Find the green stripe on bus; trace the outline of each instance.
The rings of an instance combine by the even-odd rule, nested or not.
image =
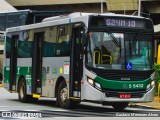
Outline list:
[[[109,80],[102,78],[98,76],[95,78],[95,82],[96,82],[100,83],[102,88],[105,89],[121,90],[134,90],[139,89],[137,90],[142,89],[143,89],[143,90],[147,88],[147,85],[151,83],[151,79],[149,78],[145,80],[135,81],[130,81],[132,80],[128,81],[123,81],[113,80]]]
[[[32,67],[27,66],[29,67],[24,66],[26,67],[20,66],[22,67],[19,66],[15,69],[17,69],[16,72],[16,81],[19,81],[17,80],[21,77],[19,76],[24,76],[26,80],[27,85],[31,85],[32,77]],[[4,83],[8,84],[10,81],[10,67],[6,66],[5,68],[4,66],[4,79],[5,77],[4,82]],[[42,85],[45,85],[45,73],[42,69]]]
[[[27,85],[31,85],[31,78],[32,68],[30,67],[17,67],[16,70],[16,82],[18,80],[21,75],[23,75],[27,81]],[[10,81],[10,67],[4,67],[4,76],[5,80],[4,78],[4,83],[9,83]]]

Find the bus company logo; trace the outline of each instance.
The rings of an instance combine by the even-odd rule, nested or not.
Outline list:
[[[8,118],[12,117],[12,116],[11,112],[2,112],[2,117],[10,117]]]
[[[121,78],[121,80],[130,80],[130,78]]]
[[[38,112],[2,112],[2,118],[42,118],[42,114]]]
[[[123,88],[127,89],[128,87],[128,85],[127,84],[123,84]]]

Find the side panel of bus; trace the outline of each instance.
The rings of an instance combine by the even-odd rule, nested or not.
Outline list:
[[[55,97],[55,89],[57,80],[59,77],[63,77],[69,84],[70,64],[70,52],[71,45],[70,47],[71,42],[70,42],[72,34],[72,25],[60,25],[58,26],[53,26],[39,29],[22,31],[21,32],[9,33],[7,34],[6,47],[4,67],[4,78],[5,78],[4,82],[5,88],[11,91],[11,92],[16,91],[18,92],[18,83],[21,77],[25,78],[26,84],[26,92],[29,96],[33,93],[41,94],[42,96],[51,97]],[[59,33],[61,29],[62,29],[66,28],[66,32]],[[15,40],[12,38],[16,38]]]
[[[69,76],[70,54],[70,49],[71,31],[71,26],[67,25],[61,25],[57,26],[53,26],[46,28],[45,33],[45,38],[43,42],[43,50],[42,75],[42,96],[50,97],[54,97],[57,95],[55,95],[57,91],[56,92],[56,88],[58,85],[58,81],[63,79],[64,80],[67,82],[69,82]]]
[[[18,80],[22,77],[23,77],[26,79],[26,83],[28,88],[32,88],[27,85],[29,85],[31,86],[30,82],[31,80],[31,64],[32,44],[33,39],[32,41],[30,38],[26,38],[26,35],[30,33],[27,31],[24,31],[20,32],[8,33],[6,37],[5,49],[4,56],[4,87],[12,92],[17,91],[18,84]],[[29,93],[28,91],[27,93]],[[31,95],[31,92],[30,93]]]

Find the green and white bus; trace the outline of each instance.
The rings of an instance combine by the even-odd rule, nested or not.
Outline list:
[[[4,57],[4,87],[11,92],[18,92],[20,102],[30,102],[37,101],[39,97],[57,98],[56,100],[58,105],[63,108],[68,108],[83,101],[91,101],[100,102],[105,105],[108,103],[112,105],[113,108],[121,110],[127,107],[129,102],[148,102],[153,100],[155,83],[154,78],[154,57],[153,53],[154,33],[152,21],[150,19],[141,17],[134,16],[120,15],[108,13],[103,14],[91,13],[72,13],[72,14],[47,18],[40,23],[10,28],[6,29],[6,35]]]

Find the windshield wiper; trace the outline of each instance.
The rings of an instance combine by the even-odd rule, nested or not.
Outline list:
[[[136,44],[135,40],[136,42],[141,32],[138,32],[134,38],[131,44],[130,45],[131,48],[134,44],[135,42]]]
[[[121,45],[117,39],[112,33],[108,32],[105,32],[109,34],[109,35],[112,39],[112,40],[117,47],[121,47]]]

